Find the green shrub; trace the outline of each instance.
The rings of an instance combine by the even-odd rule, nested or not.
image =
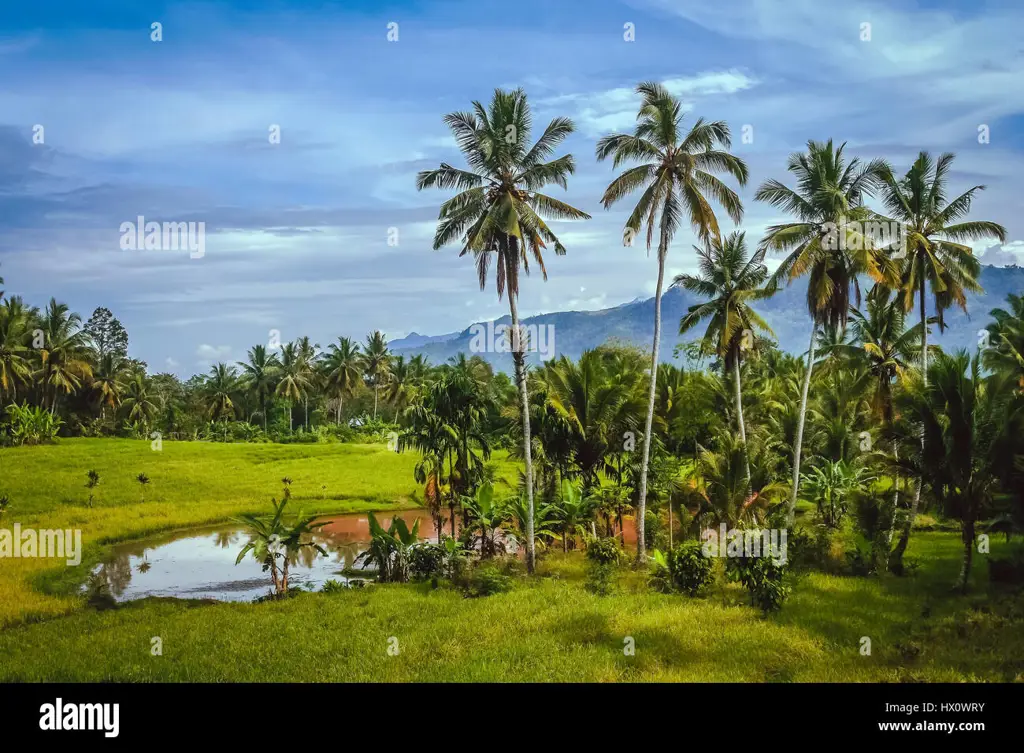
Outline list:
[[[622,563],[627,557],[621,546],[618,538],[614,537],[593,539],[588,542],[586,550],[586,556],[589,561],[601,565],[617,565]]]
[[[445,564],[446,556],[445,549],[440,545],[424,542],[411,547],[409,559],[411,577],[416,580],[424,580],[445,575]]]
[[[678,545],[670,552],[667,558],[667,562],[673,588],[678,591],[692,596],[696,596],[705,590],[714,581],[713,566],[711,558],[704,556],[700,542],[690,541]]]
[[[471,598],[487,596],[512,590],[512,578],[501,573],[493,563],[471,569],[461,584],[464,595]]]
[[[750,595],[751,605],[759,607],[765,614],[779,610],[791,591],[788,581],[788,563],[778,563],[769,557],[736,557],[726,559],[726,575],[731,581],[739,582],[746,587]]]

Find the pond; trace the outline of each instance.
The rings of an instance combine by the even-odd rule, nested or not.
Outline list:
[[[94,570],[94,577],[106,584],[116,601],[128,601],[152,596],[249,602],[271,590],[270,575],[249,555],[235,566],[237,556],[249,539],[243,525],[229,524],[174,532],[163,536],[116,545],[108,559]],[[327,557],[319,555],[311,548],[305,548],[290,567],[289,583],[317,591],[327,579],[345,582],[359,575],[343,576],[342,571],[361,568],[354,561],[367,547],[370,538],[368,516],[364,513],[323,517],[318,521],[327,523],[313,538],[329,553]],[[425,509],[397,512],[377,512],[376,516],[383,526],[397,514],[411,527],[418,520],[420,524],[419,535],[422,540],[437,540],[433,522]]]

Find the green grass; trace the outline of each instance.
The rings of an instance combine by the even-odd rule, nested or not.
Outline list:
[[[766,619],[746,605],[744,592],[733,585],[718,588],[708,596],[695,599],[646,591],[640,573],[622,572],[618,594],[597,597],[585,590],[582,556],[553,553],[542,560],[540,579],[516,578],[512,592],[469,600],[452,588],[431,589],[428,585],[378,585],[336,594],[304,594],[284,602],[253,605],[146,600],[103,612],[83,611],[67,618],[0,630],[0,681],[613,681],[1003,681],[1024,679],[1024,617],[1008,598],[993,609],[984,595],[961,597],[949,593],[945,575],[955,575],[956,540],[945,533],[921,534],[911,553],[929,567],[930,577],[867,579],[808,575],[780,614]],[[152,638],[162,638],[163,656],[151,656]],[[872,638],[871,656],[859,653],[863,636]],[[627,636],[635,640],[635,655],[627,656],[623,650]],[[388,655],[390,638],[397,638],[398,655]]]
[[[586,589],[583,556],[550,552],[541,559],[540,578],[516,577],[511,592],[470,600],[451,587],[380,585],[334,594],[303,594],[281,603],[229,604],[150,599],[99,612],[87,606],[74,589],[112,542],[164,530],[219,521],[243,511],[264,511],[286,475],[292,478],[295,507],[311,513],[410,507],[419,493],[411,474],[416,457],[362,445],[234,445],[166,442],[158,454],[145,441],[80,439],[53,446],[0,451],[0,493],[11,494],[12,507],[0,526],[82,527],[88,555],[81,568],[66,568],[45,560],[0,560],[0,680],[7,681],[550,681],[1024,681],[1024,608],[1018,595],[989,586],[984,555],[977,555],[970,596],[953,593],[961,552],[958,534],[943,530],[915,531],[907,555],[921,565],[915,577],[858,578],[814,573],[800,577],[782,612],[764,619],[737,585],[719,585],[705,597],[694,599],[648,591],[643,573],[622,570],[613,596],[596,596]],[[94,508],[86,507],[85,473],[95,467],[103,477]],[[152,479],[142,504],[135,476],[142,471]],[[499,474],[511,478],[516,468],[501,457]],[[162,638],[163,656],[151,656],[151,640]],[[622,651],[627,636],[635,641],[635,656]],[[388,655],[389,638],[398,638],[399,655]],[[864,637],[871,639],[871,656],[860,654]],[[994,556],[1006,547],[1002,540],[991,542]]]
[[[75,587],[84,581],[90,566],[102,557],[110,543],[172,529],[221,521],[240,513],[269,511],[271,496],[280,498],[283,476],[292,478],[292,510],[310,513],[337,513],[415,507],[421,490],[412,477],[416,454],[390,452],[382,445],[324,444],[295,445],[164,442],[161,451],[153,451],[148,441],[109,439],[64,439],[57,445],[0,449],[0,494],[9,494],[12,504],[0,524],[9,528],[15,523],[40,529],[81,529],[86,552],[82,565],[72,569],[45,559],[0,559],[0,626],[69,613],[82,606]],[[92,508],[88,507],[87,471],[95,468],[101,477]],[[144,471],[151,480],[142,503],[142,490],[135,478]],[[503,455],[494,455],[500,475],[512,474]]]

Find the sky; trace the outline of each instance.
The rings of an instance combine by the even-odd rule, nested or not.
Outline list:
[[[525,88],[538,130],[554,116],[569,116],[578,128],[556,154],[573,153],[578,167],[566,191],[552,186],[550,193],[592,214],[592,220],[552,223],[569,254],[547,257],[548,281],[535,274],[521,284],[520,315],[602,308],[653,295],[658,268],[641,244],[623,248],[622,229],[630,203],[604,210],[599,198],[616,171],[593,157],[598,137],[630,128],[636,118],[638,81],[661,80],[686,104],[686,124],[699,117],[729,122],[734,152],[750,165],[742,224],[751,244],[784,216],[752,198],[765,178],[786,179],[786,158],[810,139],[845,141],[851,156],[886,158],[902,173],[920,150],[956,152],[950,194],[984,183],[971,217],[999,222],[1008,229],[1007,243],[975,246],[985,264],[1024,263],[1024,228],[1020,182],[1024,165],[1024,2],[909,0],[562,0],[394,2],[140,2],[136,0],[37,0],[0,6],[0,272],[8,292],[41,307],[53,296],[87,317],[98,305],[110,308],[130,332],[130,355],[182,377],[243,358],[251,345],[307,335],[324,347],[342,334],[360,339],[375,328],[394,338],[451,332],[508,313],[492,284],[480,291],[472,262],[454,246],[431,250],[439,205],[450,193],[415,190],[415,174],[444,162],[464,164],[441,117],[490,99],[494,88]],[[144,222],[205,222],[203,255],[183,249],[122,249],[122,224]],[[695,269],[694,235],[685,230],[675,239],[668,262],[670,276]]]

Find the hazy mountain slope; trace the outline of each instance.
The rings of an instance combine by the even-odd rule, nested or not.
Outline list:
[[[554,353],[576,359],[583,351],[615,338],[649,347],[653,332],[654,297],[596,311],[555,312],[525,319],[523,324],[554,327]],[[947,330],[939,335],[933,327],[933,341],[948,349],[977,346],[977,332],[989,322],[989,310],[1004,306],[1007,293],[1024,294],[1024,267],[1000,267],[983,266],[981,278],[984,294],[969,296],[968,315],[956,309],[947,313]],[[801,281],[781,291],[774,297],[755,306],[774,330],[781,348],[794,353],[805,353],[810,332],[805,300],[806,285]],[[421,352],[434,364],[441,363],[459,352],[473,355],[472,340],[476,331],[471,327],[459,333],[430,337],[414,334],[391,343],[395,354],[413,355]],[[672,289],[663,295],[661,361],[673,361],[673,349],[681,340],[677,333],[679,320],[698,299],[682,290]],[[511,373],[513,360],[507,352],[480,352],[482,356],[498,369]],[[507,315],[496,321],[495,325],[509,325],[510,319]],[[682,339],[688,340],[698,336],[700,332],[694,331]],[[539,362],[538,354],[531,354],[531,362]]]

